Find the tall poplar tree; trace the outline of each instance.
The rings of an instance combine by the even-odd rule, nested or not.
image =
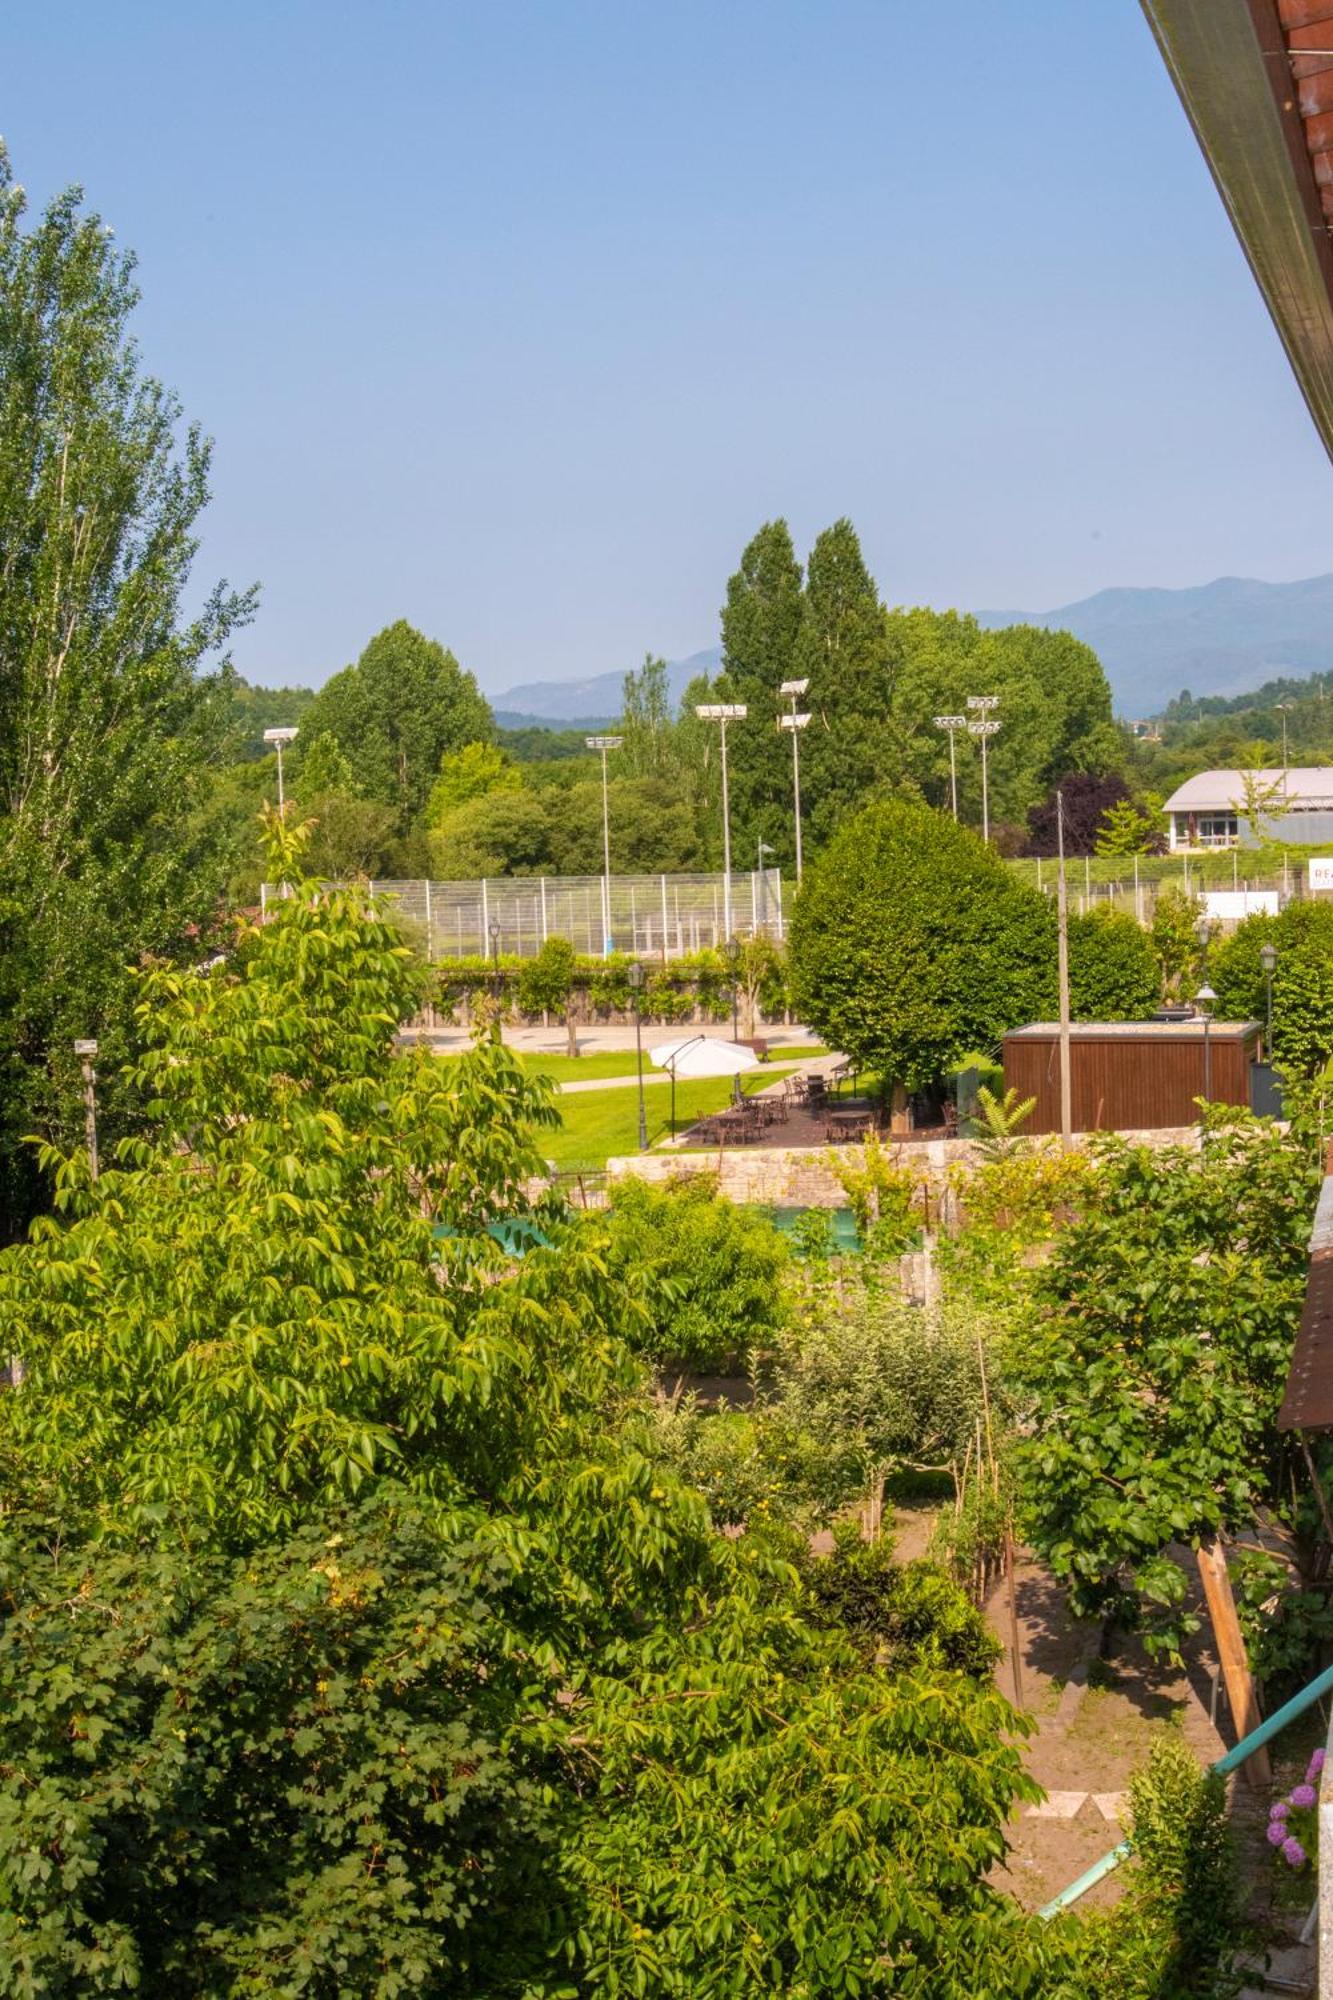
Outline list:
[[[803,581],[788,525],[782,518],[764,524],[743,551],[739,570],[730,578],[721,617],[723,696],[748,705],[748,719],[730,733],[728,742],[731,806],[739,843],[736,859],[741,866],[753,865],[756,841],[762,838],[774,848],[779,865],[790,866],[794,858],[790,739],[778,726],[778,713],[786,706],[778,688],[797,674],[796,653],[803,622]]]
[[[17,1231],[42,1198],[24,1135],[41,1132],[68,1141],[82,1120],[75,1036],[98,1039],[104,1120],[115,1121],[117,1073],[132,1045],[128,967],[144,956],[198,952],[197,931],[212,918],[223,872],[195,809],[225,726],[225,675],[201,676],[199,668],[253,605],[220,585],[191,622],[179,608],[197,545],[195,525],[208,497],[210,445],[193,426],[180,437],[178,401],[143,370],[128,326],[137,300],[132,257],[115,250],[109,231],[73,188],[56,198],[32,227],[25,227],[26,198],[0,148],[0,1236]]]
[[[859,808],[898,773],[889,713],[892,681],[890,644],[877,586],[866,565],[854,526],[845,517],[819,535],[808,561],[803,617],[795,654],[797,675],[811,682],[804,703],[814,716],[802,743],[802,758],[811,824],[817,839],[827,839],[842,819]]]

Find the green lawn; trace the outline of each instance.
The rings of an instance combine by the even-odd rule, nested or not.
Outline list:
[[[608,1157],[635,1153],[638,1143],[638,1092],[633,1090],[618,1089],[602,1092],[588,1092],[560,1098],[563,1130],[539,1135],[543,1154],[561,1168],[601,1169]],[[723,1109],[732,1096],[731,1080],[725,1078],[678,1082],[676,1091],[677,1123],[681,1129],[702,1115]],[[650,1146],[669,1131],[671,1094],[669,1083],[644,1091]],[[762,1088],[773,1079],[762,1067],[741,1079],[746,1091]]]
[[[636,1056],[633,1051],[602,1051],[572,1058],[565,1054],[521,1052],[526,1067],[544,1074],[561,1083],[572,1081],[631,1076],[636,1073]],[[769,1063],[798,1063],[828,1052],[821,1047],[787,1045],[769,1050]],[[644,1076],[661,1073],[652,1067],[648,1047],[644,1045]],[[681,1038],[685,1038],[691,1031],[687,1028],[681,1030]]]
[[[635,1051],[600,1051],[572,1058],[565,1054],[519,1052],[525,1067],[548,1076],[558,1082],[599,1079],[635,1075],[637,1066]],[[651,1071],[648,1050],[644,1050],[645,1076]]]

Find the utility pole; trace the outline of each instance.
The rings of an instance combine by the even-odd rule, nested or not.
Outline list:
[[[733,937],[732,916],[732,890],[726,729],[729,721],[746,719],[748,712],[747,704],[702,704],[695,707],[696,717],[701,720],[718,722],[720,726],[722,809],[724,843],[724,937],[729,941]]]
[[[791,701],[790,713],[778,717],[779,727],[790,732],[792,740],[795,829],[795,859],[797,887],[802,883],[802,828],[800,790],[799,733],[810,724],[812,713],[798,713],[796,705],[798,698],[805,693],[809,685],[808,678],[782,682],[779,693]]]
[[[956,750],[955,733],[959,730],[966,729],[968,725],[966,715],[935,715],[934,724],[937,728],[948,732],[950,765],[950,784],[952,817],[957,823],[958,809],[956,771]]]
[[[604,956],[610,956],[614,948],[611,926],[611,901],[610,878],[608,783],[607,752],[620,748],[624,738],[618,736],[600,735],[585,738],[586,748],[601,751],[604,865],[603,882],[603,922]]]
[[[73,1045],[75,1054],[80,1058],[84,1090],[86,1144],[89,1164],[90,1180],[96,1183],[99,1171],[96,1112],[94,1059],[99,1051],[96,1039],[77,1039]]]
[[[1067,1150],[1072,1146],[1072,1099],[1067,888],[1064,843],[1063,795],[1057,788],[1058,889],[1057,900],[1059,1019],[1058,1031],[1061,1131],[1062,1146]]]

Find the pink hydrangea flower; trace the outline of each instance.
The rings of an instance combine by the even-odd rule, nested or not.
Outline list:
[[[1315,1749],[1311,1756],[1306,1776],[1307,1782],[1313,1784],[1318,1778],[1324,1766],[1326,1755],[1325,1749],[1321,1747]]]
[[[1281,1850],[1283,1857],[1292,1868],[1298,1868],[1304,1865],[1307,1857],[1304,1849],[1299,1841],[1293,1835],[1284,1840]]]
[[[1280,1822],[1286,1819],[1290,1808],[1287,1801],[1281,1801],[1272,1805],[1270,1809],[1270,1821]]]
[[[1280,1818],[1272,1818],[1269,1823],[1266,1830],[1266,1836],[1269,1843],[1275,1847],[1281,1847],[1288,1836],[1284,1821]]]
[[[1303,1783],[1294,1787],[1289,1796],[1291,1805],[1299,1809],[1305,1809],[1315,1805],[1317,1796],[1313,1786],[1308,1783]]]

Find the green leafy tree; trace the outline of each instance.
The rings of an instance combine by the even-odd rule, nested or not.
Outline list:
[[[489,742],[495,732],[490,709],[472,677],[445,648],[400,619],[372,638],[357,662],[336,674],[318,691],[302,725],[312,736],[328,731],[335,737],[352,766],[360,793],[394,809],[400,835],[421,819],[444,757],[468,744]]]
[[[489,742],[473,742],[444,757],[440,765],[440,774],[431,790],[426,815],[429,826],[441,826],[455,809],[480,797],[522,789],[523,774],[508,758],[504,750]]]
[[[1148,1647],[1175,1655],[1195,1620],[1186,1607],[1187,1581],[1167,1547],[1246,1527],[1269,1496],[1278,1461],[1274,1426],[1304,1292],[1309,1225],[1317,1181],[1305,1152],[1289,1137],[1242,1114],[1214,1114],[1203,1153],[1130,1147],[1117,1140],[1099,1141],[1097,1191],[1057,1238],[1045,1277],[1046,1315],[1025,1336],[1021,1357],[1032,1395],[1032,1416],[1021,1451],[1029,1539],[1070,1591],[1074,1612],[1143,1624]]]
[[[1267,987],[1260,954],[1266,943],[1278,952],[1273,977],[1273,1052],[1276,1062],[1295,1079],[1315,1076],[1333,1055],[1333,906],[1324,903],[1291,902],[1275,917],[1262,913],[1243,920],[1232,935],[1213,946],[1209,959],[1210,978],[1218,994],[1218,1013],[1225,1019],[1267,1021]]]
[[[1156,893],[1150,935],[1161,973],[1163,991],[1168,998],[1177,998],[1184,992],[1193,993],[1201,971],[1202,951],[1197,930],[1205,913],[1202,899],[1170,885]]]
[[[796,1006],[823,1037],[862,1066],[909,1090],[948,1075],[973,1050],[994,1046],[1006,1029],[1047,1014],[1054,979],[1054,917],[1045,898],[1021,884],[973,833],[924,806],[895,801],[869,808],[847,822],[811,869],[791,920],[789,949]]]
[[[645,1283],[647,1318],[635,1339],[655,1362],[707,1373],[733,1372],[746,1366],[751,1355],[773,1345],[789,1318],[783,1282],[789,1259],[784,1240],[770,1222],[718,1197],[715,1178],[693,1174],[661,1190],[631,1177],[618,1184],[610,1215],[610,1268],[623,1274],[640,1273]]]
[[[1123,752],[1112,725],[1110,688],[1096,655],[1069,633],[1022,626],[985,630],[972,618],[951,611],[892,610],[887,617],[893,739],[888,769],[915,783],[930,802],[944,809],[950,805],[949,737],[933,724],[936,713],[965,714],[969,695],[997,694],[1000,731],[989,741],[988,762],[991,822],[1014,829],[1015,838],[1058,781],[1068,781],[1071,796],[1105,785],[1122,763]],[[959,734],[955,744],[960,813],[968,824],[981,824],[981,760],[972,738]]]
[[[551,866],[552,817],[543,795],[526,789],[488,792],[449,812],[432,830],[428,839],[432,875],[441,880],[472,879],[490,875],[538,873]]]
[[[617,761],[620,769],[635,777],[670,777],[674,775],[673,723],[666,661],[659,656],[647,654],[640,670],[628,672],[624,677],[621,722],[622,745]]]
[[[14,1992],[422,1991],[466,1995],[859,1993],[882,1974],[887,1953],[940,2000],[1049,1991],[1058,1946],[989,1883],[1014,1809],[1037,1790],[1022,1774],[1011,1712],[993,1687],[947,1663],[890,1672],[759,1534],[729,1542],[649,1446],[627,1334],[651,1297],[640,1276],[612,1277],[584,1225],[524,1200],[551,1099],[501,1046],[443,1063],[396,1040],[428,974],[364,889],[326,890],[302,878],[296,833],[275,825],[270,867],[294,892],[210,974],[151,973],[143,991],[149,1129],[92,1183],[76,1155],[61,1166],[59,1214],[0,1258],[0,1302],[24,1378],[0,1399],[0,1959]]]
[[[780,866],[794,863],[790,739],[778,729],[778,714],[788,706],[778,692],[783,683],[801,675],[797,654],[805,613],[802,572],[785,519],[765,523],[744,549],[738,570],[729,580],[721,616],[722,672],[728,697],[748,705],[746,723],[732,731],[729,740],[729,776],[734,820],[747,849],[761,838],[773,847]]]
[[[1126,1021],[1148,1018],[1161,1002],[1162,982],[1159,962],[1150,937],[1129,913],[1098,906],[1083,914],[1074,913],[1069,916],[1069,968],[1072,1017],[1084,1021]]]
[[[58,196],[31,227],[6,154],[0,149],[0,822],[0,1239],[18,1229],[44,1196],[22,1135],[36,1131],[70,1140],[81,1115],[73,1038],[96,1036],[102,1049],[104,1123],[116,1131],[124,1114],[117,1074],[132,1045],[130,966],[146,954],[184,956],[212,922],[229,861],[216,824],[204,810],[209,767],[221,754],[230,718],[227,682],[200,669],[251,611],[253,598],[215,589],[192,619],[181,613],[208,488],[211,446],[193,425],[181,435],[177,400],[142,369],[129,326],[138,301],[132,257],[118,253],[99,217],[83,211],[77,189]]]
[[[1160,837],[1153,816],[1143,811],[1130,799],[1124,797],[1104,811],[1096,836],[1095,852],[1102,857],[1131,857],[1152,852]]]
[[[822,842],[892,775],[889,718],[889,647],[883,609],[852,523],[844,518],[818,536],[808,559],[804,610],[794,655],[797,675],[811,682],[804,703],[815,717],[802,742],[803,788],[814,838]]]
[[[565,938],[553,935],[546,938],[537,954],[524,962],[517,983],[518,1006],[526,1013],[559,1013],[566,1021],[569,1056],[578,1056],[575,1009],[575,984],[576,956],[572,944]]]

